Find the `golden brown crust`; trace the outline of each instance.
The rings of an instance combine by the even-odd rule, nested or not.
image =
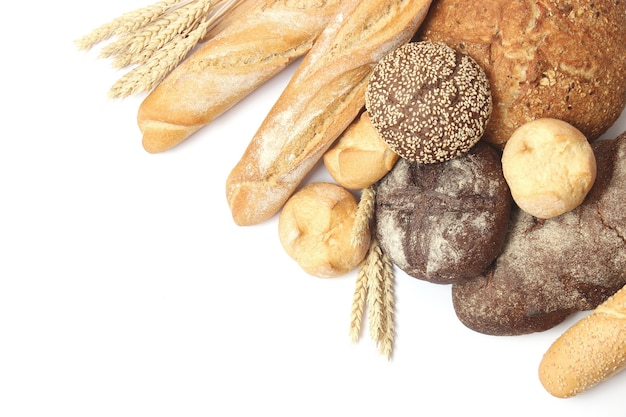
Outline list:
[[[346,189],[334,183],[317,182],[302,188],[289,199],[280,214],[278,225],[278,232],[281,244],[289,256],[308,274],[322,278],[329,278],[341,276],[356,268],[365,257],[369,248],[370,238],[369,227],[364,231],[363,236],[358,245],[350,244],[358,204],[355,197]]]
[[[462,0],[438,0],[433,6],[420,31],[419,38],[443,42],[473,57],[483,66],[490,80],[494,102],[494,109],[485,137],[493,143],[503,144],[517,127],[535,118],[550,117],[567,121],[583,132],[590,141],[595,140],[616,121],[626,103],[626,5],[624,1],[604,0],[590,2],[585,0],[488,0],[473,2]]]
[[[337,16],[328,26],[304,60],[253,138],[244,154],[229,176],[226,186],[227,199],[235,222],[240,225],[250,225],[262,222],[276,214],[291,194],[332,143],[356,117],[364,105],[365,89],[374,64],[392,50],[411,39],[427,12],[431,0],[406,1],[402,0],[378,0],[365,2],[358,0],[346,0],[342,4]]]
[[[545,219],[552,218],[574,209],[581,204],[594,183],[597,171],[595,156],[590,144],[582,133],[570,124],[558,119],[542,118],[526,123],[516,130],[507,142],[502,154],[502,169],[514,200],[519,208],[538,218]]]
[[[390,171],[399,157],[381,138],[369,119],[369,113],[365,112],[345,130],[330,149],[324,154],[323,158],[326,169],[337,183],[349,189],[361,189],[366,188],[374,184]]]
[[[162,152],[176,145],[223,113],[289,64],[307,52],[338,8],[340,0],[308,0],[304,1],[288,0],[247,0],[243,5],[236,8],[226,23],[222,22],[222,29],[168,75],[165,80],[149,94],[139,108],[138,123],[143,135],[143,146],[149,153]]]
[[[626,286],[596,308],[592,313],[578,321],[561,335],[550,347],[545,354],[539,366],[539,378],[546,390],[556,397],[565,398],[574,396],[608,379],[617,373],[626,368]]]

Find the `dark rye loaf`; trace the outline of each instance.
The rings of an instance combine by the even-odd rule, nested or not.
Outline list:
[[[460,321],[468,327],[482,333],[496,335],[517,335],[547,330],[560,323],[574,312],[593,309],[626,284],[626,131],[616,139],[596,141],[593,145],[598,167],[596,182],[582,205],[572,211],[551,219],[541,221],[517,209],[513,209],[512,222],[502,253],[486,273],[476,278],[457,283],[452,288],[453,305]]]
[[[376,236],[383,250],[394,264],[408,274],[416,278],[439,284],[448,284],[467,278],[472,278],[483,272],[501,251],[507,231],[512,198],[502,172],[499,152],[487,143],[480,141],[466,155],[444,162],[432,164],[421,164],[401,158],[390,172],[377,184],[375,216]]]

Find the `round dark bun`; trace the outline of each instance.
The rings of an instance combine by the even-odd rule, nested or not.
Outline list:
[[[473,59],[441,43],[425,42],[413,42],[398,48],[381,60],[373,70],[366,92],[366,107],[373,125],[392,150],[405,159],[422,163],[442,162],[462,155],[470,150],[482,136],[492,108],[490,88],[485,74]]]
[[[413,277],[440,284],[448,284],[475,277],[483,272],[501,252],[508,227],[512,199],[501,169],[499,152],[486,142],[480,141],[470,152],[460,157],[439,164],[421,164],[400,158],[390,173],[379,182],[376,192],[375,217],[375,233],[381,247],[392,263]]]

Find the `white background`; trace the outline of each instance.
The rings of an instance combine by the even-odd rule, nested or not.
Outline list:
[[[309,416],[392,416],[481,414],[485,416],[561,415],[571,417],[603,412],[605,416],[624,416],[625,373],[580,396],[566,400],[552,398],[537,381],[537,366],[546,349],[580,314],[548,332],[518,337],[490,337],[467,330],[456,318],[451,305],[449,287],[425,283],[397,273],[396,351],[391,363],[379,355],[366,331],[358,345],[349,342],[348,327],[355,274],[327,281],[306,275],[283,251],[277,238],[276,219],[254,227],[238,227],[232,222],[224,194],[225,179],[290,76],[292,67],[180,146],[164,154],[150,155],[143,150],[135,118],[142,96],[119,101],[107,100],[106,91],[119,75],[94,52],[78,52],[72,42],[97,25],[150,2],[142,0],[8,2],[0,30],[3,56],[0,168],[0,416],[32,416]],[[606,136],[615,136],[626,128],[626,116]],[[321,167],[307,181],[327,178]]]

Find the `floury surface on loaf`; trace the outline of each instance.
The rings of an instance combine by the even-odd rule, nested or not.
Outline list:
[[[149,94],[140,106],[137,119],[143,135],[143,145],[146,151],[153,153],[165,151],[177,145],[204,126],[208,124],[291,63],[308,52],[319,35],[338,10],[340,0],[245,0],[218,23],[215,35],[202,45],[189,57],[178,66]]]
[[[422,164],[402,159],[398,160],[391,172],[380,181],[377,188],[375,216],[376,234],[382,248],[394,264],[413,277],[440,284],[449,284],[460,280],[472,278],[481,273],[490,265],[502,249],[508,226],[511,204],[509,189],[503,176],[500,161],[500,153],[487,143],[481,141],[468,153],[458,158],[435,164]]]
[[[343,0],[334,19],[327,26],[303,60],[250,142],[240,160],[232,170],[226,182],[226,196],[235,223],[239,225],[254,225],[267,220],[277,213],[333,143],[358,115],[365,102],[365,90],[373,68],[378,61],[396,48],[410,40],[423,20],[431,4],[431,0]]]
[[[626,132],[615,139],[595,141],[593,145],[598,167],[596,182],[582,205],[572,211],[547,220],[540,220],[514,208],[512,221],[503,251],[486,273],[476,278],[453,285],[452,294],[454,308],[460,321],[473,330],[491,335],[517,335],[547,330],[560,323],[574,312],[593,309],[626,284],[626,198]]]

